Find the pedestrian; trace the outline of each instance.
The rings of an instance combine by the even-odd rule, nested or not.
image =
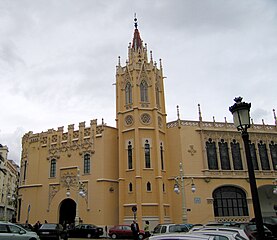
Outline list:
[[[131,229],[133,233],[134,239],[137,240],[139,239],[139,225],[138,224],[134,219],[131,225]]]
[[[145,237],[149,237],[150,235],[150,229],[149,222],[147,219],[145,222],[144,233],[145,231]]]
[[[38,230],[41,226],[41,225],[40,221],[37,221],[33,227],[35,232],[38,232]]]

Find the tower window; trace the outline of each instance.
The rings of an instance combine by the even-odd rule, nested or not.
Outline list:
[[[151,190],[151,183],[149,182],[147,182],[147,191],[150,192]]]
[[[156,87],[156,105],[159,109],[160,107],[160,102],[159,89],[160,88]]]
[[[160,151],[161,165],[161,169],[164,170],[164,158],[163,155],[164,157],[163,152],[164,152],[162,142],[160,145]]]
[[[129,183],[129,192],[132,192],[133,191],[133,187],[132,183]]]
[[[125,101],[126,105],[129,104],[133,103],[132,102],[132,87],[129,81],[126,85],[125,90]]]
[[[144,80],[143,80],[140,85],[140,90],[141,102],[148,102],[148,85],[146,81]]]
[[[56,160],[54,159],[52,159],[50,165],[50,177],[52,178],[56,177]]]
[[[147,139],[145,142],[144,148],[145,158],[145,166],[146,168],[150,168],[151,167],[150,164],[150,145]]]
[[[90,172],[90,154],[85,154],[84,157],[84,174],[89,174]]]
[[[132,152],[132,146],[130,141],[129,140],[128,147],[128,169],[132,169],[133,167]]]

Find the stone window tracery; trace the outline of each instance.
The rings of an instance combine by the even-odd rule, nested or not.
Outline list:
[[[214,170],[218,170],[218,164],[217,159],[216,146],[215,142],[210,138],[209,139],[206,143],[207,156],[208,160],[208,165],[209,169]]]
[[[141,102],[148,102],[148,85],[146,81],[144,80],[142,80],[140,84],[140,98]]]
[[[125,89],[125,103],[126,105],[131,104],[132,104],[132,87],[130,83],[131,82],[127,82]]]
[[[243,170],[242,160],[241,156],[240,147],[239,143],[234,139],[231,143],[231,150],[233,162],[234,169],[237,170]]]
[[[272,141],[271,142],[269,145],[272,162],[274,171],[275,170],[277,170],[277,144]]]
[[[90,172],[90,154],[85,154],[84,157],[84,174],[89,174]]]
[[[50,177],[52,178],[56,177],[56,159],[52,159],[50,163]]]
[[[141,116],[141,122],[145,124],[149,124],[151,121],[151,116],[147,113],[143,113]]]
[[[151,167],[150,156],[150,145],[148,140],[146,140],[144,146],[145,163],[145,168],[149,168]]]
[[[260,157],[261,165],[263,170],[270,170],[269,161],[268,157],[267,152],[266,144],[261,141],[258,144],[259,153]]]
[[[258,164],[255,145],[256,144],[249,142],[250,152],[251,157],[253,165],[254,170],[258,170],[259,169]]]
[[[229,170],[231,169],[230,164],[228,148],[228,143],[223,140],[225,139],[221,139],[221,141],[217,144],[219,145],[219,149],[221,165],[221,169],[224,170]]]

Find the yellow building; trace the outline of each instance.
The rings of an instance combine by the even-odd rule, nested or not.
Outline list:
[[[128,48],[128,61],[122,66],[119,58],[116,70],[116,128],[108,126],[103,122],[97,125],[97,120],[92,120],[89,127],[82,121],[76,130],[73,125],[69,125],[67,131],[62,127],[35,134],[31,132],[25,134],[22,141],[21,176],[18,205],[20,210],[17,217],[18,222],[28,221],[34,223],[38,220],[52,222],[83,222],[106,226],[131,222],[135,216],[142,227],[145,220],[149,220],[151,229],[158,223],[178,223],[185,221],[192,223],[205,223],[211,221],[246,221],[253,217],[252,201],[248,178],[247,168],[241,136],[232,123],[222,122],[206,122],[202,120],[201,111],[199,105],[199,121],[186,121],[180,119],[178,107],[176,121],[167,123],[166,117],[163,69],[161,59],[158,64],[153,59],[151,50],[149,57],[146,44],[144,45],[135,21],[135,27],[133,39]],[[250,147],[255,170],[263,215],[275,215],[277,195],[273,194],[274,182],[277,177],[277,126],[253,125],[249,130],[251,142]],[[177,187],[185,186],[179,195]]]

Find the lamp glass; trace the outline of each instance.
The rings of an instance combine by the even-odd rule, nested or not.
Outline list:
[[[234,124],[237,128],[238,130],[242,130],[248,128],[249,128],[250,124],[250,120],[249,109],[247,108],[240,108],[236,110],[238,111],[233,112],[233,116]]]

